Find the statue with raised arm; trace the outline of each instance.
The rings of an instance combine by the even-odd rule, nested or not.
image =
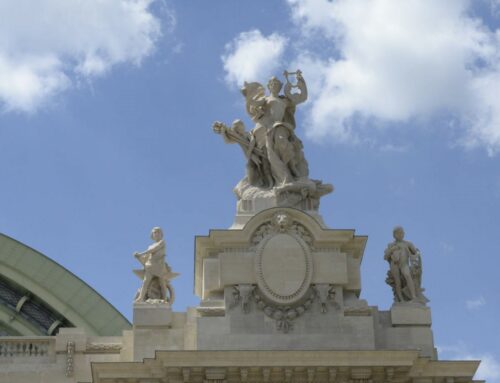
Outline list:
[[[276,198],[278,206],[287,206],[301,208],[305,210],[317,210],[320,197],[333,191],[333,186],[316,180],[309,179],[309,173],[308,164],[304,156],[302,143],[295,133],[295,112],[296,106],[306,101],[308,96],[306,83],[299,69],[295,72],[284,72],[286,83],[283,89],[283,83],[275,77],[271,78],[267,85],[269,91],[267,95],[264,87],[258,82],[245,83],[241,90],[246,102],[246,110],[255,125],[249,132],[245,131],[243,122],[236,120],[230,128],[220,122],[214,123],[213,129],[217,133],[222,135],[226,143],[237,143],[241,146],[247,160],[247,168],[246,177],[239,182],[234,190],[239,200],[251,200],[256,198]],[[288,78],[295,75],[296,84],[292,84]],[[296,92],[291,91],[296,88]]]
[[[137,252],[133,254],[143,266],[143,270],[134,270],[135,274],[142,279],[142,285],[135,297],[135,302],[151,302],[149,303],[163,302],[173,304],[174,298],[174,289],[169,282],[179,274],[173,273],[169,265],[165,262],[166,246],[163,236],[163,230],[159,227],[153,227],[151,234],[151,238],[154,242],[143,252]]]
[[[393,231],[394,241],[388,244],[384,254],[384,258],[389,264],[390,269],[387,274],[386,283],[392,287],[395,301],[401,303],[405,302],[425,304],[429,301],[423,294],[424,289],[421,287],[422,263],[420,251],[410,242],[404,240],[405,231],[401,226],[396,226]]]

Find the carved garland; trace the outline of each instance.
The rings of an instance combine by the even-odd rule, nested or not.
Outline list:
[[[319,300],[321,307],[321,313],[325,314],[327,311],[327,302],[335,303],[335,295],[333,291],[333,285],[326,284],[324,285],[311,285],[304,301],[300,304],[292,306],[285,306],[268,302],[260,293],[256,285],[239,285],[233,286],[233,301],[230,307],[236,307],[239,303],[244,314],[248,314],[251,310],[251,302],[253,301],[259,310],[263,311],[265,315],[275,320],[277,329],[286,333],[293,329],[293,325],[292,321],[302,315],[311,308],[314,301]]]
[[[275,319],[276,323],[277,329],[286,333],[293,329],[293,325],[292,321],[300,316],[310,309],[316,297],[314,290],[309,288],[306,300],[301,304],[290,306],[283,306],[266,302],[256,289],[253,290],[253,298],[255,301],[258,309],[262,310],[268,317]]]

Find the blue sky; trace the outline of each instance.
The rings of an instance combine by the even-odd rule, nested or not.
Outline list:
[[[434,336],[442,358],[482,358],[485,362],[480,377],[500,382],[499,290],[500,168],[500,8],[498,0],[428,0],[403,2],[386,0],[167,1],[117,0],[84,2],[8,0],[1,4],[0,47],[0,231],[46,254],[82,278],[130,318],[133,297],[140,283],[130,270],[139,267],[131,254],[148,246],[150,229],[157,224],[165,229],[168,262],[182,275],[174,282],[177,294],[176,311],[198,304],[193,292],[194,235],[206,235],[209,229],[230,227],[236,209],[232,188],[244,174],[244,161],[238,147],[226,145],[211,130],[212,121],[242,119],[251,127],[238,86],[245,80],[265,82],[272,75],[301,68],[310,89],[310,100],[297,110],[297,132],[303,139],[312,177],[333,183],[336,192],[323,198],[320,211],[330,228],[352,228],[369,238],[362,266],[363,298],[385,310],[391,306],[392,293],[384,282],[387,266],[382,254],[396,224],[404,225],[408,238],[423,252],[424,285],[433,313]]]

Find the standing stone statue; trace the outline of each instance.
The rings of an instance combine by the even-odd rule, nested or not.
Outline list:
[[[267,85],[270,94],[266,95],[265,88],[258,82],[245,83],[241,91],[245,98],[247,112],[255,124],[254,128],[247,132],[241,120],[236,120],[230,128],[220,122],[214,122],[213,128],[215,132],[222,135],[226,143],[239,143],[247,159],[247,168],[246,177],[241,180],[235,188],[235,192],[239,200],[252,200],[256,198],[276,198],[278,206],[287,206],[301,208],[308,210],[317,210],[320,197],[333,191],[332,185],[309,179],[309,173],[308,164],[304,156],[302,141],[296,136],[295,131],[296,126],[294,117],[296,106],[307,100],[307,86],[300,70],[292,73],[284,72],[286,80],[283,94],[280,94],[284,84],[274,76],[270,79]],[[294,86],[289,80],[289,75],[294,75],[297,81]],[[298,92],[292,92],[292,88],[297,88]],[[308,204],[303,203],[307,200]]]
[[[387,274],[386,283],[392,287],[394,295],[394,300],[401,303],[406,302],[425,304],[429,301],[423,294],[424,289],[421,287],[422,267],[421,255],[418,249],[410,242],[404,240],[405,231],[401,226],[396,226],[393,231],[394,241],[388,244],[384,254],[384,259],[389,262],[390,268]]]
[[[151,302],[149,303],[166,302],[173,305],[174,297],[174,290],[169,281],[176,277],[179,273],[173,273],[169,265],[165,262],[166,246],[163,236],[163,230],[159,227],[153,227],[151,234],[151,238],[154,242],[143,252],[137,252],[133,254],[143,266],[143,270],[134,270],[134,273],[143,280],[141,288],[138,291],[135,298],[135,302]]]

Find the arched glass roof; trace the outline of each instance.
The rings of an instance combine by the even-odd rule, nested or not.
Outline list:
[[[131,327],[127,319],[97,292],[75,275],[43,254],[16,240],[0,233],[0,335],[51,335],[56,333],[60,327],[77,327],[84,328],[89,335],[104,336],[114,336],[121,335],[122,331]]]

